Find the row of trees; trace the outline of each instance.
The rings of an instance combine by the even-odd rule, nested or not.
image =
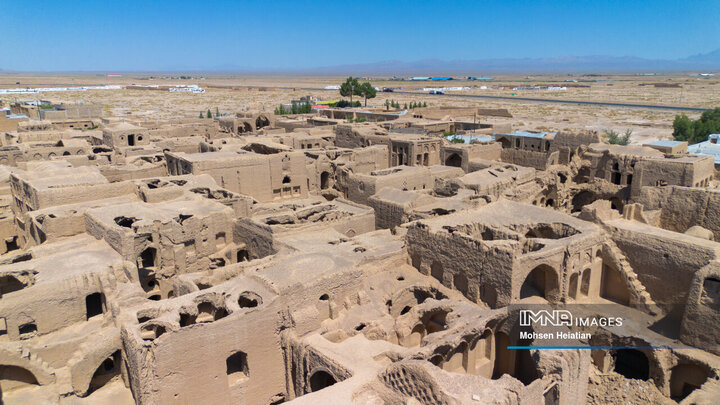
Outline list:
[[[676,116],[673,123],[673,134],[674,139],[688,142],[688,144],[693,144],[707,140],[709,134],[720,133],[720,107],[711,110],[707,110],[703,112],[700,118],[696,120],[692,120],[683,113]]]
[[[312,106],[309,101],[303,103],[299,103],[293,102],[289,111],[282,105],[281,105],[274,110],[275,115],[297,114],[312,113]]]
[[[341,84],[339,92],[341,96],[346,97],[350,97],[350,102],[352,105],[352,99],[353,95],[360,96],[364,97],[365,101],[365,106],[367,106],[367,99],[376,98],[376,90],[370,82],[365,82],[361,84],[359,82],[356,78],[352,77],[348,77],[345,82]]]
[[[421,102],[412,102],[408,105],[406,102],[403,106],[403,109],[412,109],[416,108],[427,107],[427,103],[425,102],[419,103]],[[390,108],[390,107],[399,109],[401,106],[399,103],[394,100],[386,100],[385,103],[386,108]]]
[[[199,115],[199,118],[213,118],[213,115],[210,109],[209,108],[205,114],[201,111]],[[220,116],[218,107],[216,107],[215,117],[219,117]]]

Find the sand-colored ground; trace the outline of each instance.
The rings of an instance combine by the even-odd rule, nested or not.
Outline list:
[[[141,115],[149,118],[196,117],[202,111],[219,109],[223,114],[246,110],[258,110],[272,112],[277,105],[309,94],[324,100],[340,99],[337,91],[315,90],[301,90],[305,88],[320,88],[341,83],[343,77],[198,75],[204,79],[180,80],[163,79],[157,75],[130,74],[120,77],[110,77],[90,74],[56,75],[2,74],[0,78],[0,88],[51,86],[68,86],[110,84],[196,84],[206,89],[204,94],[180,93],[144,90],[116,90],[40,93],[36,98],[62,102],[85,102],[102,103],[108,113],[115,115]],[[372,80],[374,85],[380,87],[402,87],[404,91],[412,91],[418,88],[437,86],[478,86],[462,93],[488,95],[669,105],[706,108],[720,107],[720,78],[705,78],[686,74],[669,76],[639,76],[631,75],[609,76],[500,76],[489,82],[452,81],[448,82],[421,82]],[[506,100],[466,99],[435,96],[422,92],[415,94],[381,93],[375,99],[369,100],[368,105],[382,106],[387,98],[398,101],[401,105],[412,102],[425,102],[429,105],[477,106],[487,108],[507,108],[513,115],[514,119],[478,118],[484,121],[512,123],[514,128],[524,130],[573,130],[588,129],[601,131],[611,128],[623,133],[626,129],[633,129],[632,143],[642,143],[649,140],[670,138],[673,119],[678,111],[529,102]],[[572,86],[563,91],[531,90],[513,90],[514,87],[537,86]],[[1,95],[0,100],[5,102],[32,98],[33,96]],[[655,87],[654,83],[678,84],[682,87]],[[700,113],[687,113],[693,118]]]

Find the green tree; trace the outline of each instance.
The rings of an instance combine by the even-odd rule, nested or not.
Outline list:
[[[423,102],[423,107],[427,107],[427,103],[425,102]]]
[[[707,140],[708,136],[713,133],[720,133],[720,107],[710,110],[704,111],[698,120],[692,120],[684,114],[680,114],[675,117],[673,124],[673,137],[677,140],[686,141],[690,144],[701,142]]]
[[[203,114],[201,111],[199,114],[199,118],[204,118]]]
[[[218,107],[216,107],[216,111],[215,115],[217,118],[220,114],[219,115],[219,111]]]
[[[350,102],[352,106],[352,99],[353,95],[361,95],[360,90],[360,85],[357,79],[353,77],[348,77],[345,82],[341,84],[339,92],[341,96],[346,97],[350,97]]]
[[[274,113],[276,115],[285,115],[290,113],[290,111],[286,110],[283,105],[278,106],[280,107],[275,108]]]
[[[365,108],[367,105],[367,99],[370,98],[375,98],[376,96],[376,90],[373,85],[369,82],[365,82],[360,85],[360,95],[364,96],[365,102]]]
[[[693,124],[692,120],[683,113],[676,116],[673,122],[673,135],[674,139],[682,141],[688,141],[688,143],[696,143],[691,141],[694,137],[694,131]]]
[[[212,114],[210,110],[211,109],[208,109],[206,114],[206,118],[212,118]]]
[[[403,109],[406,110],[408,109],[408,105],[409,104],[405,103]]]

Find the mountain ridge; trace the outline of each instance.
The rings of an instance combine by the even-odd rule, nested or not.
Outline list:
[[[410,62],[395,60],[390,60],[371,63],[335,65],[309,69],[317,73],[393,74],[430,74],[471,73],[479,71],[486,73],[525,73],[594,72],[622,72],[720,70],[720,48],[710,52],[673,60],[661,59],[648,59],[631,56],[608,56],[604,55],[568,56],[537,58],[504,58],[461,60],[424,59]]]

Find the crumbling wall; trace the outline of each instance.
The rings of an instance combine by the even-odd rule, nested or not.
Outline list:
[[[103,290],[99,274],[83,274],[73,278],[69,278],[65,284],[65,288],[60,291],[54,283],[40,283],[0,298],[0,313],[5,319],[7,337],[11,340],[19,340],[50,333],[74,324],[87,321],[86,296]],[[30,331],[25,325],[34,325],[34,331]]]
[[[646,211],[660,209],[660,227],[677,232],[683,233],[692,226],[698,225],[713,232],[714,240],[720,240],[720,196],[720,190],[692,188],[673,186],[665,187],[643,187],[640,191],[639,195],[633,196],[633,202],[642,203]]]
[[[602,142],[599,134],[595,132],[586,132],[575,134],[564,132],[558,132],[554,138],[550,148],[550,152],[558,151],[558,164],[566,164],[570,162],[574,156],[577,156],[581,152],[583,148],[591,144]]]
[[[236,243],[245,245],[249,255],[249,259],[261,258],[273,254],[279,250],[279,246],[276,243],[272,230],[269,226],[258,224],[247,218],[241,218],[235,221],[233,228],[233,239]]]
[[[462,278],[467,282],[464,293],[473,303],[482,301],[494,309],[510,304],[512,296],[513,269],[515,250],[504,246],[496,246],[490,247],[459,232],[441,232],[433,233],[420,221],[408,226],[406,237],[408,250],[413,266],[423,274],[434,277],[450,289]]]
[[[504,162],[515,164],[522,166],[532,167],[539,170],[545,170],[549,164],[552,164],[557,161],[558,154],[554,152],[550,153],[510,148],[503,148],[501,154],[501,160]]]
[[[687,344],[696,347],[703,347],[720,356],[720,329],[708,326],[714,324],[720,317],[720,262],[714,261],[695,273],[689,288],[680,331],[680,340]]]
[[[657,305],[674,320],[680,321],[687,298],[695,273],[716,257],[719,244],[684,235],[662,230],[639,223],[620,220],[610,222],[611,236],[637,274],[640,281]],[[667,293],[673,291],[672,295]]]

